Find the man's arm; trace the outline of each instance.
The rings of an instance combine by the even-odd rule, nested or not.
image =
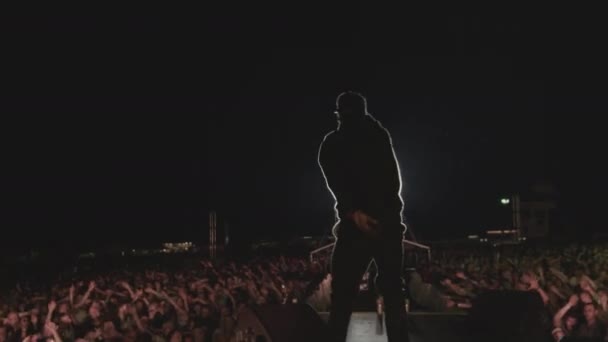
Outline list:
[[[352,190],[348,191],[347,176],[342,165],[337,164],[337,151],[336,153],[333,133],[329,133],[324,139],[319,150],[318,161],[322,172],[326,181],[326,184],[338,204],[338,208],[345,213],[352,213],[357,209],[354,204]]]
[[[381,173],[383,178],[381,181],[386,183],[389,189],[394,189],[400,195],[402,183],[401,180],[401,174],[397,159],[394,150],[390,133],[385,129],[383,129],[382,139],[381,139],[377,148],[379,157],[382,162],[378,163],[386,168]]]
[[[568,311],[578,303],[578,296],[576,295],[572,295],[567,303],[554,315],[553,322],[555,328],[561,327],[563,318]]]

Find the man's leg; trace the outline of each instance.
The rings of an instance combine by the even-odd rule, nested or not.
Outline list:
[[[337,239],[333,251],[331,263],[332,280],[331,297],[331,306],[329,320],[329,330],[332,342],[345,342],[353,307],[353,303],[358,291],[364,273],[371,260],[371,252],[368,241],[358,234],[342,234]],[[343,229],[349,229],[352,227],[340,227]]]
[[[384,298],[384,303],[386,322],[386,329],[389,342],[398,342],[409,341],[406,324],[407,324],[405,308],[404,296],[402,288],[402,278],[401,274],[402,268],[403,249],[402,244],[402,233],[394,231],[381,237],[376,246],[374,257],[378,270],[378,274],[376,278],[376,287],[379,288]]]

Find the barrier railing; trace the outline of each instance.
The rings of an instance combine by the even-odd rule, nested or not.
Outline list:
[[[413,246],[415,248],[421,249],[426,251],[428,260],[429,263],[431,260],[431,250],[430,246],[425,245],[412,241],[405,239],[403,239],[401,244]],[[314,256],[333,247],[336,243],[334,242],[332,243],[331,243],[316,249],[310,252],[310,261],[313,262],[314,260]]]

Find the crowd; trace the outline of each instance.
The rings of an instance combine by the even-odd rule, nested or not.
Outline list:
[[[239,334],[236,320],[241,310],[252,304],[277,303],[308,303],[321,312],[330,308],[331,276],[328,272],[328,255],[314,260],[294,257],[266,257],[245,262],[203,260],[196,266],[147,267],[142,269],[126,268],[77,277],[63,278],[48,284],[41,282],[20,283],[14,289],[0,296],[0,341],[106,341],[237,341]],[[406,288],[413,308],[435,311],[470,309],[479,294],[489,290],[531,291],[538,295],[545,306],[549,330],[557,340],[565,336],[593,337],[608,340],[608,245],[572,245],[565,247],[540,247],[506,246],[492,249],[466,248],[440,248],[433,251],[433,262],[419,264],[417,272],[409,273]],[[364,280],[373,280],[373,266],[362,282],[362,289],[368,288]]]
[[[566,336],[591,338],[608,341],[608,333],[606,329],[608,322],[608,245],[598,244],[571,244],[563,246],[505,246],[492,249],[446,249],[434,252],[434,262],[421,270],[422,278],[437,288],[443,295],[448,307],[460,302],[474,303],[475,297],[488,290],[503,290],[532,291],[540,297],[546,310],[548,329],[557,341]]]
[[[326,271],[320,262],[310,262],[302,258],[277,257],[250,261],[246,263],[201,261],[197,268],[188,267],[165,269],[156,267],[140,270],[122,269],[89,277],[60,280],[47,285],[39,282],[21,283],[12,290],[0,297],[0,342],[25,341],[195,341],[227,342],[236,340],[242,335],[237,331],[236,318],[246,305],[270,303],[296,303],[305,301],[325,275]]]

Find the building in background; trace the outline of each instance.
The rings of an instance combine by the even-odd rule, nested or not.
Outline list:
[[[521,226],[522,236],[533,238],[540,238],[548,236],[550,232],[551,222],[551,211],[555,208],[555,204],[550,201],[537,200],[533,201],[522,201],[521,204],[521,220],[520,218]]]
[[[546,237],[551,233],[552,217],[552,213],[556,206],[557,191],[551,184],[544,182],[534,185],[529,192],[522,194],[519,210],[519,227],[521,230],[521,236],[529,238],[541,238]]]

